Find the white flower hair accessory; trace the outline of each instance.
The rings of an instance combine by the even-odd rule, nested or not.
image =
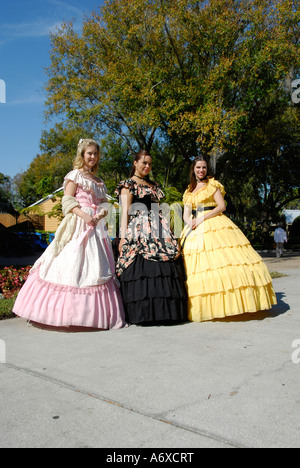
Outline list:
[[[84,139],[80,139],[78,145],[82,144],[84,141]]]

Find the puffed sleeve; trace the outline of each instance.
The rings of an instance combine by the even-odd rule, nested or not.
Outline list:
[[[137,186],[135,182],[132,179],[128,179],[121,182],[120,182],[115,191],[115,193],[119,198],[121,194],[121,193],[124,188],[130,190],[128,191],[134,195],[138,194],[137,193]]]
[[[67,184],[70,181],[75,182],[73,183],[78,184],[79,178],[79,169],[78,171],[77,169],[70,172],[65,176],[64,181],[63,187],[64,191],[65,191]]]
[[[153,187],[152,190],[153,194],[156,199],[160,201],[164,199],[165,198],[165,194],[160,187],[160,185],[159,184],[155,182]]]
[[[220,190],[223,196],[224,197],[226,193],[226,191],[224,187],[219,181],[215,180],[213,180],[212,184],[215,188]]]
[[[190,193],[188,189],[184,192],[183,197],[183,203],[186,204],[190,203],[191,202],[190,198],[191,199]]]

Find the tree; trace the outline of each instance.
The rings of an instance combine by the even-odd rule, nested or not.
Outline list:
[[[213,165],[228,184],[228,195],[234,200],[236,187],[248,185],[255,196],[255,207],[264,213],[262,220],[266,232],[272,216],[276,217],[282,205],[297,195],[297,181],[291,184],[276,175],[276,161],[280,158],[286,173],[290,175],[299,155],[299,136],[293,125],[293,132],[288,131],[288,122],[298,118],[291,107],[291,81],[299,75],[300,11],[296,0],[202,0],[109,0],[101,10],[86,18],[80,33],[71,22],[52,35],[51,64],[48,70],[47,99],[47,116],[60,115],[77,125],[86,125],[100,139],[112,132],[124,141],[129,152],[144,148],[152,151],[164,174],[163,181],[182,190],[192,157],[200,153],[211,156]],[[124,163],[129,154],[124,151]],[[277,183],[281,187],[275,194]],[[239,174],[242,178],[237,186]]]
[[[99,175],[104,181],[111,196],[114,196],[114,192],[119,182],[128,177],[129,172],[132,165],[132,160],[129,148],[125,142],[120,137],[116,137],[115,135],[110,133],[100,142],[101,146],[101,159],[99,171]]]
[[[197,147],[208,154],[217,146],[222,148],[226,142],[234,140],[242,128],[253,118],[258,102],[279,86],[279,82],[299,63],[298,51],[300,14],[295,1],[243,0],[232,2],[225,0],[196,1],[186,0],[163,0],[159,1],[137,0],[114,0],[107,2],[99,14],[95,13],[85,21],[81,35],[75,31],[72,24],[65,24],[59,32],[52,36],[51,66],[48,71],[49,81],[47,86],[49,115],[62,113],[75,122],[88,122],[98,132],[110,130],[124,138],[130,148],[152,148],[155,136],[160,132],[173,143],[187,162],[197,151]]]
[[[256,219],[260,223],[262,242],[267,244],[271,222],[276,223],[280,220],[284,208],[290,203],[300,199],[300,188],[299,184],[300,178],[300,108],[292,105],[287,107],[284,101],[276,93],[272,102],[273,108],[271,113],[271,104],[268,113],[261,119],[253,123],[240,139],[234,147],[230,148],[219,164],[218,168],[227,188],[230,192],[230,202],[232,211],[240,218]]]
[[[27,207],[58,189],[62,186],[65,175],[73,169],[73,161],[76,155],[78,142],[81,138],[91,138],[92,134],[86,130],[72,126],[65,127],[61,122],[48,131],[43,131],[40,143],[41,153],[34,158],[27,171],[19,175],[15,180],[15,185],[22,208]]]
[[[14,207],[14,203],[12,189],[12,182],[10,177],[0,173],[0,212],[5,213],[12,214],[12,215],[17,217],[18,213]]]

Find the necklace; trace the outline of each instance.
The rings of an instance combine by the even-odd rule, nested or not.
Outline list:
[[[200,179],[196,178],[197,183],[202,183],[207,181],[207,177],[206,177],[202,179]]]
[[[145,181],[145,179],[139,176],[135,175],[131,177],[135,177],[145,182],[143,183],[145,184],[139,184],[142,185],[144,187],[151,187],[149,188],[153,187],[153,184],[149,181]]]
[[[143,180],[145,179],[135,174],[134,176],[141,180]]]

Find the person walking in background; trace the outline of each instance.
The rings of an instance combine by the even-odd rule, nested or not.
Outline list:
[[[186,225],[182,234],[181,241],[187,277],[187,284],[189,299],[189,320],[199,322],[268,309],[277,303],[269,272],[258,253],[253,249],[248,240],[237,226],[223,213],[226,209],[224,198],[225,190],[222,184],[209,175],[209,168],[208,161],[203,157],[198,157],[192,164],[190,175],[190,184],[183,197],[184,205],[184,220]]]
[[[93,140],[87,139],[79,142],[73,170],[65,178],[64,185],[63,210],[65,217],[57,231],[54,240],[35,264],[25,284],[18,295],[13,311],[17,315],[38,324],[54,327],[60,327],[74,330],[78,327],[97,329],[121,328],[125,326],[125,315],[120,292],[116,283],[115,268],[111,243],[105,228],[104,218],[107,213],[105,207],[107,190],[102,180],[96,177],[100,158],[98,143]]]
[[[140,151],[136,156],[129,180],[121,181],[115,193],[120,197],[122,211],[119,250],[119,256],[116,267],[117,274],[120,280],[127,321],[133,324],[145,324],[170,323],[187,321],[187,295],[185,285],[185,275],[183,263],[178,244],[168,225],[166,220],[159,211],[159,202],[165,197],[157,183],[150,181],[149,177],[152,167],[152,158],[147,151]]]
[[[287,236],[286,231],[280,226],[282,225],[278,225],[278,226],[274,233],[274,241],[276,245],[276,257],[279,258],[283,256],[284,248],[284,243],[288,242],[287,241]]]

